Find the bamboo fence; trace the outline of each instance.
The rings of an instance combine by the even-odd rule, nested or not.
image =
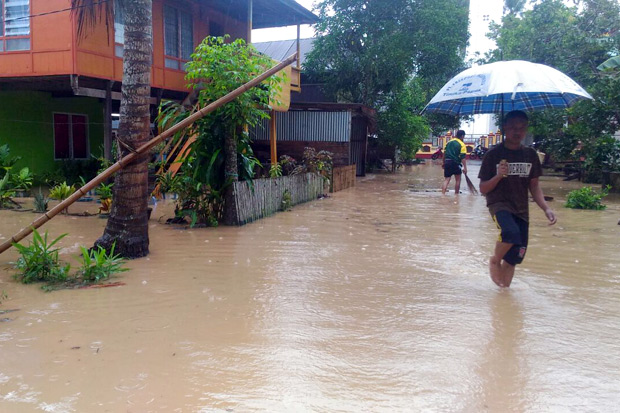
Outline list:
[[[15,243],[20,241],[33,232],[34,229],[38,228],[46,223],[59,213],[85,195],[96,187],[102,182],[124,167],[130,164],[141,155],[146,153],[159,143],[164,140],[174,135],[223,105],[233,100],[240,95],[250,89],[258,85],[263,81],[286,67],[296,61],[296,52],[277,65],[256,77],[247,83],[208,105],[182,121],[152,139],[118,161],[80,188],[75,191],[72,195],[38,218],[29,225],[7,240],[0,245],[0,254],[7,250]]]
[[[324,179],[315,172],[274,178],[257,179],[252,181],[252,186],[244,181],[234,182],[234,193],[239,226],[273,214],[283,209],[283,202],[286,192],[290,195],[290,206],[317,199],[324,191]]]

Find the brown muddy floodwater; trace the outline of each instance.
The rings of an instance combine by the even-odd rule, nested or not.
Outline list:
[[[0,309],[19,309],[0,316],[10,319],[0,323],[0,412],[322,412],[620,412],[620,225],[620,198],[609,198],[606,211],[575,211],[561,207],[567,191],[581,184],[544,177],[543,185],[560,219],[556,226],[547,226],[543,215],[532,203],[530,250],[509,291],[496,288],[487,276],[487,259],[497,234],[481,198],[465,193],[457,198],[422,189],[438,188],[442,179],[440,166],[428,164],[401,170],[395,175],[368,175],[354,188],[240,228],[179,230],[156,222],[166,209],[160,202],[151,219],[151,255],[128,263],[131,270],[118,277],[127,284],[121,287],[44,293],[36,286],[17,285],[11,278],[10,262],[17,258],[14,249],[0,256],[0,288],[8,295]],[[104,219],[60,216],[46,226],[51,235],[71,234],[62,241],[63,257],[77,256],[78,244],[89,245],[102,233]],[[0,237],[4,239],[31,220],[34,214],[0,211]],[[475,177],[478,167],[472,164],[470,176]]]

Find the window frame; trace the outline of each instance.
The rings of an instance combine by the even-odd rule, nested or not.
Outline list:
[[[191,31],[192,54],[194,47],[194,23],[193,14],[185,11],[180,7],[166,2],[163,4],[162,13],[162,29],[164,45],[163,46],[164,68],[170,70],[185,71],[185,65],[190,59],[185,59],[181,57],[183,53],[183,46],[182,14],[188,15],[192,24]],[[166,53],[167,38],[166,37],[166,8],[168,7],[177,11],[176,21],[177,43],[178,56],[171,56]],[[166,65],[168,60],[176,62],[177,66],[175,69]]]
[[[5,12],[6,0],[0,0],[0,53],[16,53],[27,52],[31,51],[32,47],[32,17],[30,17],[32,10],[32,0],[28,0],[28,18],[23,20],[28,20],[28,29],[29,33],[28,35],[10,36],[6,36],[6,29]],[[18,40],[20,39],[28,39],[28,48],[12,50],[8,50],[6,45],[8,40]]]
[[[53,145],[53,152],[55,161],[87,160],[90,159],[90,128],[89,115],[84,113],[60,112],[52,112]],[[70,156],[66,158],[56,158],[56,123],[55,119],[56,115],[66,115],[69,119],[69,126],[68,130],[69,134],[69,152]],[[85,117],[85,123],[86,157],[84,158],[76,158],[74,155],[73,128],[73,116]]]

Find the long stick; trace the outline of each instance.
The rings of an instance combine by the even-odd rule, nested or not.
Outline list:
[[[466,182],[469,190],[472,194],[477,195],[478,195],[478,191],[475,186],[467,175],[466,173],[463,173],[466,179]]]
[[[34,229],[38,228],[50,220],[56,215],[93,189],[110,176],[131,163],[140,155],[145,153],[163,140],[186,128],[209,113],[217,109],[223,105],[233,100],[240,95],[286,67],[296,61],[296,52],[277,65],[226,95],[208,105],[141,146],[131,153],[125,156],[107,169],[80,188],[75,191],[72,195],[38,218],[28,226],[0,245],[0,254],[10,248],[13,244],[20,241],[33,232]]]

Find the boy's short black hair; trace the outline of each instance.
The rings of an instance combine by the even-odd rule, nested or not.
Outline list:
[[[529,119],[527,115],[524,111],[518,110],[514,110],[505,115],[503,122],[503,125],[506,125],[510,120],[515,119],[521,119],[529,122]]]
[[[460,139],[462,139],[466,134],[464,130],[458,130],[456,134],[456,137]]]

